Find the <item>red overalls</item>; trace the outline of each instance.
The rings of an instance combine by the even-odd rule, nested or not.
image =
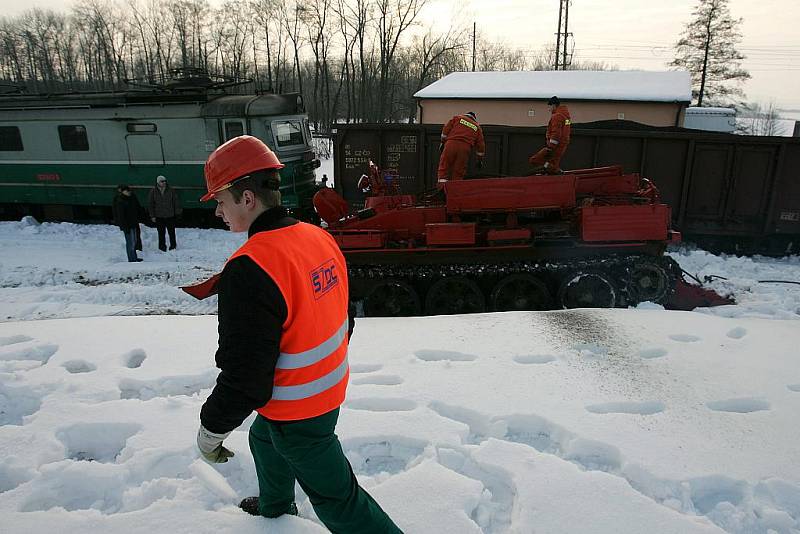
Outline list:
[[[571,120],[568,108],[564,105],[559,105],[553,112],[549,121],[546,136],[546,146],[529,158],[529,163],[534,166],[545,166],[545,171],[549,174],[559,174],[561,170],[559,165],[560,161],[568,146],[570,141],[571,125]]]
[[[448,180],[462,180],[465,174],[471,150],[475,146],[477,158],[482,158],[485,153],[485,144],[482,129],[475,119],[467,115],[456,115],[444,126],[441,136],[444,147],[441,155],[437,173],[438,182],[442,183]]]

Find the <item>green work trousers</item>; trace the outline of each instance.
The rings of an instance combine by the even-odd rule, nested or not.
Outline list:
[[[261,516],[276,517],[287,512],[294,499],[295,479],[308,496],[318,517],[331,532],[346,534],[388,534],[401,532],[379,505],[358,483],[349,462],[344,455],[338,438],[334,432],[339,413],[339,408],[312,419],[289,422],[273,421],[259,415],[252,424],[249,434],[249,443],[255,462],[259,486],[259,505]]]

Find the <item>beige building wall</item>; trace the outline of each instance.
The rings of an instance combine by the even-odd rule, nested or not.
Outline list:
[[[477,114],[478,121],[482,124],[517,126],[545,126],[551,114],[545,101],[482,99],[420,99],[418,103],[417,120],[424,124],[442,124],[447,122],[453,115],[473,111]],[[623,119],[653,126],[677,126],[683,126],[685,105],[680,103],[668,103],[583,101],[571,102],[563,101],[569,108],[573,123],[582,123],[603,120]]]

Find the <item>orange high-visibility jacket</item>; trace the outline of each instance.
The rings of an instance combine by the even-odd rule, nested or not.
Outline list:
[[[271,399],[256,412],[271,420],[299,420],[319,416],[339,407],[344,401],[349,375],[347,356],[348,342],[348,280],[345,260],[333,238],[325,231],[315,226],[302,222],[276,230],[256,233],[228,260],[246,254],[267,273],[277,286],[285,300],[288,314],[282,328],[279,347],[280,353],[275,370]]]
[[[444,126],[441,136],[443,142],[456,140],[466,143],[472,148],[474,145],[477,157],[483,157],[485,153],[485,143],[481,127],[477,122],[469,116],[465,115],[456,115]]]
[[[568,144],[570,140],[571,126],[571,118],[568,108],[564,105],[559,105],[552,114],[549,122],[546,134],[546,145],[552,148],[560,144]]]

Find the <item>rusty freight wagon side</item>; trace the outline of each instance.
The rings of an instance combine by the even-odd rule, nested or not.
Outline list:
[[[612,121],[602,124],[578,124],[573,126],[571,143],[562,164],[566,170],[620,164],[626,172],[637,172],[657,183],[664,202],[671,207],[674,225],[685,237],[713,250],[781,254],[796,252],[800,247],[800,138],[742,136],[674,128],[656,129],[622,121]],[[441,127],[436,125],[359,124],[338,126],[334,151],[336,188],[352,206],[362,206],[365,198],[356,186],[371,159],[383,169],[387,180],[396,182],[402,192],[417,193],[433,187],[439,155],[438,149]],[[526,159],[543,144],[544,129],[485,125],[483,129],[487,147],[483,170],[478,171],[470,161],[467,177],[520,176],[531,172]]]

